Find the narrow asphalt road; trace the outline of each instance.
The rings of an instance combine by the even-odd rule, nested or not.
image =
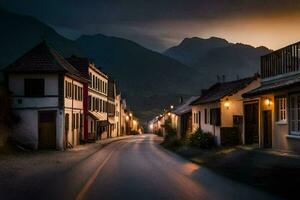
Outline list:
[[[127,139],[118,141],[111,144],[84,159],[72,166],[59,170],[51,170],[35,176],[39,178],[39,184],[30,184],[30,180],[22,190],[18,191],[14,191],[14,195],[2,196],[8,199],[74,199],[78,200],[85,199],[152,199],[203,199],[207,200],[212,199],[249,199],[254,200],[265,199],[277,199],[275,197],[251,187],[228,179],[218,175],[208,169],[189,162],[178,156],[163,149],[158,143],[162,140],[154,135],[147,134]]]

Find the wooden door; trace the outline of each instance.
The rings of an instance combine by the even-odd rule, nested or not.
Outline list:
[[[258,143],[259,139],[258,134],[258,103],[250,103],[252,104],[247,104],[244,106],[245,128],[245,144],[251,144]]]
[[[55,149],[56,147],[56,111],[39,111],[38,116],[38,125],[39,129],[38,140],[38,148],[41,149]]]
[[[270,110],[266,111],[264,111],[263,116],[263,129],[264,127],[263,132],[264,132],[263,141],[264,148],[271,148],[272,146],[272,111]]]

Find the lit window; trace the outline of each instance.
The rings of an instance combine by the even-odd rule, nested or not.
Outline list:
[[[286,98],[284,97],[282,98],[277,98],[276,101],[277,111],[276,109],[277,113],[277,122],[285,122],[287,118],[286,115]]]

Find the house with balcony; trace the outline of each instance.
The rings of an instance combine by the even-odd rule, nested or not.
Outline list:
[[[84,84],[83,89],[84,99],[83,97],[84,113],[84,141],[94,141],[102,138],[106,138],[108,133],[109,125],[107,110],[108,86],[108,76],[96,67],[88,58],[73,56],[66,59],[81,72],[82,76],[89,80],[89,82]]]
[[[215,84],[208,89],[207,90],[203,90],[201,96],[191,103],[192,107],[192,131],[195,131],[200,128],[205,132],[209,132],[213,134],[218,145],[234,145],[243,143],[243,133],[244,127],[243,120],[244,116],[243,103],[243,94],[252,90],[260,86],[259,76],[256,73],[254,76],[245,78],[239,80],[219,83]]]
[[[43,41],[19,58],[5,69],[8,88],[11,93],[11,106],[13,111],[20,119],[18,123],[14,128],[11,137],[18,142],[35,149],[62,149],[78,145],[83,137],[83,86],[88,80],[81,76],[81,73],[66,60],[56,51]]]
[[[267,55],[261,57],[261,86],[243,95],[248,100],[244,102],[246,115],[245,118],[245,143],[257,143],[262,148],[271,148],[284,151],[300,152],[300,69],[300,64],[299,60],[300,56],[300,43],[296,43],[275,51]]]

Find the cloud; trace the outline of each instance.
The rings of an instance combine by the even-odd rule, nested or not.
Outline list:
[[[186,0],[84,0],[22,0],[0,0],[2,6],[12,11],[37,17],[44,22],[56,28],[59,32],[64,34],[68,37],[77,37],[78,34],[91,34],[102,33],[115,36],[123,37],[134,40],[150,48],[161,51],[165,48],[178,42],[185,37],[199,36],[203,37],[216,36],[228,36],[231,38],[226,38],[234,41],[238,41],[244,33],[242,26],[247,28],[254,27],[256,31],[262,35],[262,31],[255,28],[255,24],[263,30],[262,22],[269,24],[274,24],[276,20],[282,17],[291,16],[290,22],[299,20],[300,1],[296,0]],[[273,27],[269,27],[263,34],[275,31]],[[277,28],[283,27],[288,28],[283,24]],[[259,35],[254,33],[254,36]],[[292,30],[296,29],[291,27]]]

